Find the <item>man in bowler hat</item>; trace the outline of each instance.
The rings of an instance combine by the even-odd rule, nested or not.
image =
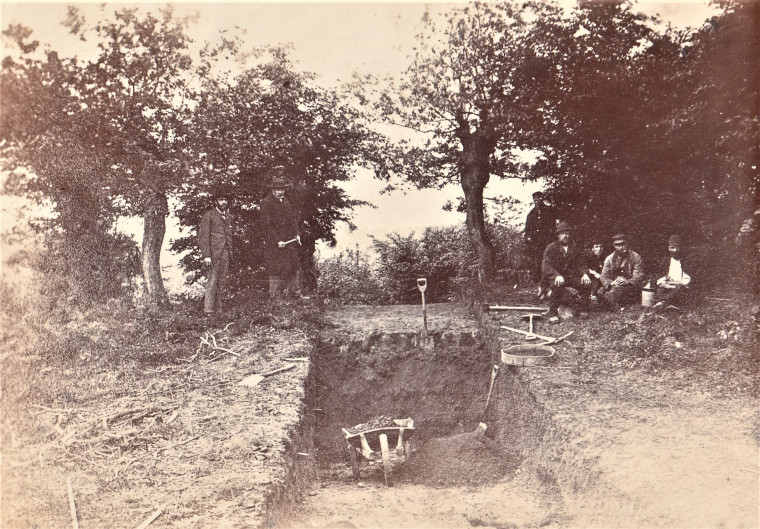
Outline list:
[[[549,310],[547,314],[551,323],[560,323],[558,311],[560,304],[571,305],[577,305],[582,311],[586,308],[590,292],[591,285],[586,258],[581,248],[577,246],[573,240],[573,227],[567,222],[561,221],[556,228],[556,234],[557,240],[546,247],[543,258],[542,268],[543,282],[549,293]]]
[[[208,316],[222,312],[228,272],[233,253],[232,237],[234,217],[228,210],[232,195],[228,192],[218,188],[214,193],[213,199],[214,205],[202,216],[198,232],[198,245],[202,255],[204,265],[208,272],[204,303],[204,314]]]
[[[261,224],[265,240],[265,251],[267,272],[269,277],[269,294],[272,299],[280,298],[285,294],[300,296],[301,292],[301,273],[299,251],[301,243],[300,237],[298,215],[285,195],[290,185],[281,175],[281,171],[276,171],[270,185],[270,192],[261,204]]]

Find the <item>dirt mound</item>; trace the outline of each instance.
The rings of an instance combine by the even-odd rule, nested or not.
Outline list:
[[[517,456],[501,452],[493,441],[484,435],[481,429],[444,438],[431,439],[412,454],[401,470],[400,480],[413,483],[437,486],[451,486],[478,485],[496,482],[511,474],[517,468],[519,461]]]

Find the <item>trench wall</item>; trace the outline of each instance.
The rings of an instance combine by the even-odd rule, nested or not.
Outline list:
[[[533,386],[536,382],[530,370],[541,368],[505,365],[500,363],[501,350],[506,344],[499,327],[501,323],[496,315],[490,312],[482,305],[473,305],[473,311],[479,322],[481,331],[492,362],[501,365],[501,375],[495,389],[493,401],[489,414],[490,434],[500,446],[518,450],[523,458],[523,468],[535,475],[542,483],[559,491],[564,498],[587,490],[597,480],[599,472],[594,461],[584,457],[578,450],[574,450],[571,440],[574,436],[559,425],[542,400],[537,398]]]
[[[474,429],[482,418],[490,374],[488,357],[478,329],[435,331],[426,335],[415,332],[371,332],[364,334],[326,334],[317,348],[315,361],[318,383],[314,400],[319,403],[315,443],[321,461],[336,461],[346,458],[346,442],[341,430],[367,421],[381,415],[396,419],[411,417],[415,422],[415,442],[423,442],[432,437],[442,437]]]
[[[309,397],[314,393],[315,373],[313,363],[309,363],[309,371],[304,380],[304,397],[298,411],[298,419],[288,429],[283,440],[284,450],[281,456],[282,471],[278,479],[274,480],[265,494],[263,514],[259,520],[258,527],[269,528],[279,527],[288,521],[296,505],[300,503],[304,495],[317,479],[317,468],[314,450],[314,433],[315,419]],[[310,342],[305,353],[314,358],[314,343]]]

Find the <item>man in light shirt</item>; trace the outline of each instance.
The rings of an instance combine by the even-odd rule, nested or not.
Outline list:
[[[683,301],[686,296],[689,292],[689,286],[691,283],[691,278],[684,268],[684,263],[682,253],[682,244],[680,236],[676,235],[672,235],[669,240],[669,256],[661,263],[661,270],[666,271],[664,275],[657,280],[657,287],[656,296],[657,302],[655,306],[661,306],[667,304],[671,305],[679,301]]]
[[[605,260],[600,280],[603,286],[599,291],[604,302],[611,308],[618,310],[639,300],[641,288],[645,277],[642,258],[639,254],[628,248],[628,240],[625,234],[621,233],[613,237],[614,252],[608,256]]]

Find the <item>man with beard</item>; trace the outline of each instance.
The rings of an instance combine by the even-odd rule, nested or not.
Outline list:
[[[669,240],[669,256],[661,262],[660,269],[666,273],[657,280],[656,300],[655,308],[667,304],[672,305],[682,301],[686,298],[689,292],[689,286],[691,282],[691,276],[684,271],[688,266],[684,261],[682,254],[682,244],[680,236],[676,235],[672,235]]]
[[[644,280],[644,271],[642,258],[639,254],[629,249],[626,235],[621,233],[613,237],[614,252],[608,256],[605,260],[601,278],[603,299],[610,308],[620,309],[640,299],[641,286]]]
[[[587,262],[581,248],[576,245],[572,239],[573,229],[569,223],[562,221],[556,228],[557,240],[549,245],[546,249],[543,257],[542,270],[543,282],[549,292],[549,310],[547,314],[550,323],[559,323],[560,320],[558,310],[561,305],[579,306],[582,311],[586,308],[591,286],[591,280],[588,274]]]
[[[211,208],[202,216],[198,232],[198,245],[202,255],[204,267],[208,270],[207,284],[205,289],[204,314],[209,316],[222,311],[228,272],[233,252],[232,237],[234,217],[228,210],[231,197],[229,193],[217,189],[213,196],[214,207]]]

